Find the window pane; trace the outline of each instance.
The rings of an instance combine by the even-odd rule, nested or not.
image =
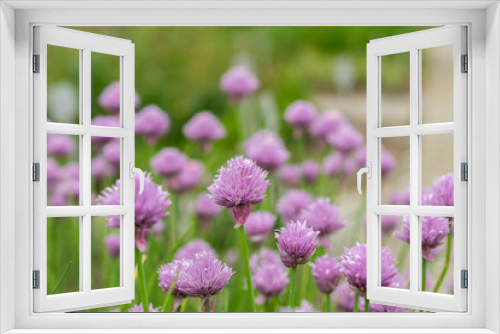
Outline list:
[[[439,47],[421,50],[422,64],[422,123],[454,122],[453,112],[454,104],[454,77],[453,68],[454,64],[453,49],[453,45],[449,45]]]
[[[381,233],[381,278],[378,285],[394,288],[403,289],[409,289],[409,273],[410,263],[409,242],[406,237],[407,226],[409,229],[409,217],[387,215],[379,216],[379,226]],[[393,268],[396,268],[397,272],[395,276]]]
[[[394,126],[409,125],[409,120],[410,104],[409,100],[410,70],[410,52],[387,55],[381,57],[381,127]]]
[[[102,216],[93,216],[91,219],[91,251],[92,289],[100,289],[120,286],[120,216],[100,217]]]
[[[78,124],[79,122],[79,94],[80,50],[51,45],[47,45],[47,119],[52,122]]]
[[[119,126],[120,108],[120,57],[96,52],[91,52],[91,100],[92,110],[91,114],[92,118],[92,124],[104,126]],[[113,124],[118,121],[118,124]]]
[[[55,134],[47,133],[47,205],[52,206],[56,206],[79,205],[80,198],[80,178],[79,155],[79,136]]]
[[[381,189],[382,193],[381,204],[397,204],[401,205],[410,203],[396,203],[392,200],[396,193],[403,193],[409,190],[410,141],[408,137],[393,137],[389,138],[382,138],[381,141],[382,146],[381,151],[380,167],[381,175]]]
[[[47,294],[59,294],[80,291],[79,272],[80,261],[79,260],[80,235],[79,231],[80,221],[80,217],[59,217],[55,218],[47,218]]]
[[[94,200],[92,204],[97,205],[104,204],[103,201],[98,199],[99,195],[103,195],[103,191],[108,187],[115,185],[120,176],[120,162],[121,158],[120,145],[120,138],[100,137],[94,136],[91,138],[92,142],[92,145],[91,181],[92,183],[91,187]],[[109,205],[117,205],[121,204],[119,193],[113,197],[116,202],[108,202],[113,199],[109,198],[105,204]]]

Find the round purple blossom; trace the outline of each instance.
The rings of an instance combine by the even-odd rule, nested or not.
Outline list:
[[[220,89],[227,94],[234,100],[240,100],[247,96],[252,94],[258,89],[260,85],[259,81],[252,73],[242,66],[238,66],[231,69],[224,73],[221,79],[220,84]]]
[[[140,305],[134,305],[134,306],[130,308],[128,312],[136,312],[140,313],[144,312],[144,309],[142,304],[138,304]],[[159,311],[160,307],[154,308],[152,304],[153,303],[150,303],[149,308],[149,312],[154,313],[158,313]]]
[[[118,166],[120,165],[120,140],[116,138],[115,138],[106,143],[103,147],[103,154],[107,162],[108,162],[113,165]]]
[[[79,170],[79,164],[74,162],[70,162],[61,168],[59,173],[59,177],[55,186],[52,194],[49,200],[49,204],[53,206],[63,206],[70,205],[70,202],[77,204],[79,200],[80,189]]]
[[[221,212],[222,208],[214,202],[214,200],[210,198],[208,194],[202,194],[197,197],[196,204],[196,212],[198,219],[200,223],[203,228],[208,229],[212,220]]]
[[[75,148],[75,144],[71,137],[67,135],[47,133],[47,154],[53,155],[59,157],[64,157],[74,152]]]
[[[269,130],[260,130],[250,137],[244,144],[244,149],[247,156],[258,164],[262,168],[272,172],[280,167],[289,159],[290,155],[285,146],[281,138],[279,137],[273,132]]]
[[[99,105],[104,108],[113,113],[120,113],[120,83],[121,82],[117,81],[112,83],[107,87],[104,90],[99,97],[98,100]],[[140,102],[140,98],[137,92],[135,92],[135,108],[139,107]]]
[[[300,217],[302,220],[306,221],[307,225],[315,231],[319,232],[320,237],[324,237],[339,230],[345,226],[346,222],[340,220],[340,211],[338,207],[330,203],[330,199],[326,198],[319,198],[314,201],[306,208],[301,212]]]
[[[395,157],[383,146],[381,146],[381,173],[383,177],[393,170],[397,163]],[[357,163],[361,167],[366,167],[366,161],[367,157],[366,152],[366,146],[362,146],[356,150],[355,156]]]
[[[383,233],[387,233],[391,232],[396,228],[400,221],[400,217],[399,216],[387,215],[382,215],[381,218],[381,229]]]
[[[437,247],[441,245],[443,241],[450,231],[450,219],[443,217],[439,217],[421,216],[421,229],[422,251],[422,257],[429,261],[434,261],[436,258],[437,252]],[[401,230],[396,230],[393,234],[395,237],[405,242],[410,243],[410,220],[409,216],[404,216]]]
[[[335,131],[327,135],[326,139],[328,143],[334,147],[342,152],[348,152],[352,151],[356,149],[363,144],[364,140],[362,134],[349,123],[344,121]]]
[[[91,167],[92,173],[92,177],[96,179],[97,180],[101,180],[105,177],[110,177],[115,175],[116,173],[116,168],[115,164],[113,164],[107,161],[103,156],[99,155],[92,159]]]
[[[366,288],[367,284],[366,280],[367,270],[367,259],[366,244],[361,244],[357,242],[351,249],[345,248],[344,254],[340,256],[342,271],[352,290],[362,297],[366,296]],[[393,278],[397,275],[397,269],[395,265],[395,258],[392,254],[391,250],[387,247],[381,247],[381,286],[389,286],[392,282]]]
[[[191,262],[181,271],[177,282],[178,288],[181,292],[189,297],[200,298],[202,305],[202,310],[205,311],[205,301],[209,299],[210,309],[213,313],[214,310],[213,305],[213,300],[212,296],[220,292],[227,284],[229,280],[234,273],[232,269],[228,267],[224,262],[224,264],[209,252],[204,251],[204,252],[195,254],[195,259]]]
[[[264,200],[266,190],[270,182],[266,178],[268,173],[264,171],[251,160],[243,158],[242,156],[237,156],[228,161],[226,167],[222,166],[219,170],[213,183],[208,188],[211,198],[219,205],[228,208],[232,208],[233,216],[236,222],[235,228],[244,225],[251,211],[251,205],[259,203]]]
[[[91,126],[113,127],[119,127],[120,125],[120,121],[119,116],[115,115],[99,115],[97,116],[91,120]],[[93,145],[95,145],[99,146],[104,144],[108,142],[113,139],[112,137],[92,136],[91,139]]]
[[[175,254],[174,258],[178,260],[196,260],[196,254],[204,252],[208,252],[215,256],[216,254],[209,244],[204,241],[200,239],[194,239],[184,246],[179,249]]]
[[[146,173],[144,180],[144,186],[143,193],[139,196],[139,177],[135,176],[135,243],[139,251],[144,252],[146,249],[145,230],[152,228],[154,224],[156,224],[169,215],[168,209],[172,202],[168,199],[169,193],[163,190],[161,186],[154,183],[149,173]],[[119,180],[113,186],[106,188],[97,200],[103,205],[120,205],[120,183]],[[120,228],[120,216],[108,216],[108,227]]]
[[[288,106],[286,110],[284,115],[285,121],[291,125],[296,128],[295,137],[301,137],[303,130],[311,125],[315,119],[317,112],[315,107],[311,103],[306,101],[298,100]]]
[[[214,141],[225,137],[226,133],[224,125],[209,111],[202,111],[193,116],[183,127],[183,133],[186,138],[196,141],[200,144],[202,151],[206,152],[210,150],[211,143]]]
[[[300,165],[296,164],[289,164],[282,166],[278,171],[278,175],[281,180],[290,186],[295,186],[299,184],[302,178],[302,170]]]
[[[310,263],[312,270],[311,272],[315,280],[317,286],[320,291],[325,294],[331,294],[338,284],[342,275],[340,266],[335,258],[329,257],[328,255],[324,255],[316,260],[314,263]]]
[[[316,181],[319,175],[320,169],[319,165],[315,161],[309,160],[305,160],[302,164],[302,168],[304,180],[308,183],[313,185]]]
[[[312,201],[312,195],[307,192],[302,190],[292,189],[283,195],[278,201],[276,209],[286,223],[290,222],[289,221],[298,219],[302,211],[309,206]]]
[[[149,145],[155,145],[159,139],[169,131],[170,124],[170,120],[167,113],[155,105],[148,105],[135,115],[135,133],[138,134],[143,135]]]
[[[410,192],[409,188],[407,188],[401,191],[395,191],[390,194],[390,204],[393,205],[410,205]]]
[[[120,252],[120,236],[115,234],[112,234],[105,237],[105,243],[106,249],[110,257],[114,258],[119,256]]]
[[[59,165],[55,159],[51,158],[47,158],[47,189],[50,191],[54,189],[57,185],[57,183],[61,176],[61,171]]]
[[[294,268],[298,265],[307,263],[315,251],[318,243],[317,237],[320,232],[314,230],[307,225],[305,221],[293,221],[275,233],[275,236],[278,241],[277,245],[279,250],[281,260],[286,267],[290,268]]]
[[[166,264],[162,266],[158,269],[158,273],[159,285],[166,294],[169,290],[174,280],[177,276],[176,282],[172,289],[171,294],[175,299],[174,304],[174,313],[180,305],[182,299],[186,298],[187,296],[179,287],[177,282],[181,273],[188,266],[192,264],[188,261],[181,260],[173,260],[175,261]]]
[[[179,173],[169,180],[169,184],[173,192],[178,194],[183,193],[196,187],[199,183],[203,175],[204,169],[203,164],[197,160],[193,159],[188,161],[184,167]]]
[[[254,286],[256,290],[260,292],[265,299],[267,300],[280,294],[284,291],[286,286],[289,282],[287,272],[282,265],[267,264],[258,268],[252,276],[252,281]]]
[[[325,158],[323,162],[323,167],[324,173],[328,176],[332,177],[338,175],[341,170],[342,164],[343,166],[344,155],[337,151],[330,154],[326,157]]]
[[[345,122],[343,115],[339,111],[329,110],[317,115],[314,121],[309,128],[309,132],[313,137],[321,139],[326,139],[327,135],[335,131],[341,124]]]
[[[180,172],[185,166],[187,162],[187,157],[181,152],[176,148],[168,147],[163,149],[158,153],[151,159],[151,166],[155,172],[167,178],[171,178]]]
[[[250,214],[244,227],[247,234],[251,242],[256,244],[260,244],[264,242],[267,237],[272,233],[276,219],[276,216],[269,212],[259,211]]]
[[[265,248],[261,248],[258,252],[253,253],[249,260],[252,273],[254,273],[261,267],[269,265],[278,266],[285,268],[282,263],[279,255],[276,251]]]
[[[453,174],[446,174],[448,175],[441,176],[438,180],[433,183],[432,192],[432,205],[447,206],[454,206],[454,179]]]
[[[282,307],[280,308],[280,312],[289,313],[310,313],[314,312],[314,309],[311,303],[306,300],[302,300],[301,305],[298,307]]]
[[[351,176],[357,172],[359,166],[358,165],[354,157],[350,156],[349,156],[344,159],[343,172],[344,176]]]

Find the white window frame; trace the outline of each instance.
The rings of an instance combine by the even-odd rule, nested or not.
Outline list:
[[[500,14],[497,1],[403,1],[394,2],[380,1],[291,1],[245,1],[226,3],[214,1],[199,2],[99,1],[54,2],[48,1],[5,1],[0,4],[0,97],[0,180],[3,184],[0,188],[0,270],[0,330],[15,333],[57,332],[71,333],[83,328],[89,333],[119,332],[144,333],[147,328],[167,333],[179,332],[208,333],[248,332],[252,329],[264,329],[268,332],[377,333],[492,333],[500,331],[499,245],[500,197],[500,135],[498,131],[500,100]],[[434,26],[450,24],[465,24],[469,29],[469,102],[468,131],[471,135],[468,144],[470,159],[468,190],[471,198],[468,204],[470,242],[467,246],[469,275],[468,313],[406,314],[174,314],[159,315],[147,314],[33,314],[30,249],[32,241],[31,181],[32,131],[31,77],[30,72],[32,27],[36,24],[51,24],[64,26],[101,25],[306,25],[376,25]],[[488,253],[488,267],[484,264]]]

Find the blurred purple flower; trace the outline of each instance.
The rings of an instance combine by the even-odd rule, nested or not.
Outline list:
[[[213,113],[209,111],[202,111],[193,116],[183,127],[183,133],[186,138],[193,140],[199,143],[203,152],[207,152],[210,150],[212,142],[225,137],[226,133],[225,127]]]
[[[172,147],[168,147],[163,149],[158,153],[151,159],[151,166],[155,172],[167,178],[171,178],[180,172],[185,166],[187,162],[187,157],[181,152],[176,148]]]
[[[120,113],[120,83],[121,82],[117,81],[112,83],[106,87],[98,98],[98,102],[100,106],[106,109],[112,113]],[[135,109],[140,105],[140,98],[137,92],[135,92]]]
[[[134,305],[134,306],[130,308],[128,312],[136,312],[140,313],[144,312],[144,309],[142,304],[138,304],[140,305]],[[153,307],[152,303],[150,303],[149,308],[149,312],[154,313],[158,313],[159,311],[160,307],[154,308]]]
[[[202,311],[205,311],[205,301],[209,300],[211,313],[214,311],[213,302],[213,296],[221,291],[227,284],[229,280],[234,273],[232,269],[228,267],[215,257],[209,252],[203,251],[205,252],[195,254],[195,259],[186,266],[180,273],[177,285],[179,290],[181,292],[189,297],[200,298],[202,305]]]
[[[279,178],[285,183],[290,186],[295,186],[299,184],[302,178],[302,170],[300,165],[296,164],[286,164],[279,168],[278,173]]]
[[[252,276],[252,281],[254,286],[256,290],[262,294],[266,300],[268,300],[280,294],[284,291],[286,286],[289,282],[287,272],[282,265],[267,264],[258,268]]]
[[[386,175],[393,170],[397,163],[395,158],[383,145],[381,148],[381,172],[382,176]],[[366,152],[366,146],[362,146],[356,150],[355,156],[359,167],[366,167],[366,161],[367,157]]]
[[[383,233],[388,233],[394,230],[397,226],[400,220],[400,217],[398,216],[386,215],[382,215],[381,218],[381,229]]]
[[[448,218],[440,217],[421,216],[421,229],[422,251],[422,257],[429,261],[435,261],[437,253],[437,247],[441,245],[443,241],[450,231],[450,222]],[[393,234],[393,236],[405,242],[410,243],[410,220],[409,216],[404,216],[401,230],[396,230]]]
[[[249,71],[243,66],[239,66],[232,68],[225,73],[223,75],[220,82],[220,89],[231,97],[232,99],[237,101],[242,99],[249,95],[253,94],[260,86],[259,80]]]
[[[208,194],[202,194],[197,197],[196,204],[196,213],[199,221],[202,228],[208,229],[212,220],[221,212],[222,208],[216,204],[214,200],[210,198]]]
[[[389,201],[391,205],[410,205],[410,192],[409,187],[405,189],[400,191],[395,191],[390,194],[390,199]]]
[[[186,298],[187,296],[179,287],[178,280],[181,273],[188,266],[192,264],[188,261],[182,260],[173,260],[175,261],[166,264],[162,266],[158,269],[158,273],[159,285],[166,294],[169,290],[175,278],[177,277],[175,284],[172,289],[171,294],[174,298],[174,305],[173,312],[176,312],[181,303],[182,299]]]
[[[284,223],[288,223],[289,221],[298,219],[302,211],[309,206],[312,201],[312,195],[305,191],[296,189],[292,189],[283,195],[278,201],[276,209],[281,216],[284,221]]]
[[[144,181],[144,188],[143,193],[139,196],[139,178],[136,174],[135,181],[135,243],[139,251],[144,252],[146,249],[145,230],[151,228],[157,223],[169,215],[168,209],[172,202],[168,199],[169,193],[163,190],[161,186],[154,183],[149,173],[146,173]],[[103,205],[120,205],[120,183],[118,179],[114,185],[105,189],[96,200]],[[108,227],[120,228],[120,216],[108,216]]]
[[[146,141],[150,145],[155,145],[159,139],[169,131],[170,124],[170,120],[167,113],[161,109],[156,105],[148,105],[135,115],[135,133],[138,134],[143,135]]]
[[[177,260],[196,260],[196,254],[204,252],[208,252],[214,256],[216,256],[215,252],[208,243],[200,239],[194,239],[179,249],[176,253],[174,257]]]
[[[291,125],[295,128],[295,137],[301,137],[303,133],[304,129],[308,128],[314,121],[317,113],[316,109],[312,103],[302,100],[298,100],[288,106],[286,110],[284,115],[285,121]]]
[[[319,198],[315,200],[306,208],[300,213],[300,218],[306,222],[308,226],[312,228],[314,231],[318,231],[321,239],[332,233],[334,233],[345,226],[346,222],[340,220],[340,211],[338,207],[330,203],[330,198]]]
[[[312,304],[306,300],[302,300],[301,305],[298,307],[282,307],[280,308],[280,312],[289,313],[310,313],[314,312],[314,309]]]
[[[277,245],[279,250],[281,260],[286,267],[290,268],[294,268],[298,265],[307,263],[315,251],[318,243],[317,237],[320,232],[314,231],[307,225],[305,221],[292,221],[275,233],[275,237],[278,241]]]
[[[320,172],[320,168],[318,164],[314,161],[310,160],[304,160],[302,164],[303,176],[306,182],[310,184],[314,184],[316,181],[318,177]]]
[[[323,159],[323,168],[324,172],[327,176],[332,177],[338,175],[341,170],[341,168],[343,164],[344,157],[342,153],[337,151],[333,152]]]
[[[99,155],[93,158],[91,163],[92,177],[97,180],[101,180],[105,177],[110,177],[115,175],[116,173],[116,166],[113,164],[107,161],[103,156]]]
[[[70,200],[74,204],[78,204],[80,191],[79,168],[79,164],[75,162],[71,162],[60,168],[59,173],[59,178],[57,182],[49,199],[49,204],[53,206],[63,206],[70,205]]]
[[[168,184],[169,184],[173,192],[180,194],[192,189],[196,187],[199,183],[203,175],[204,169],[203,164],[199,161],[194,159],[190,159],[186,164],[182,170],[179,173],[169,180]]]
[[[314,121],[311,125],[309,129],[311,136],[320,139],[326,139],[327,135],[336,131],[339,126],[345,122],[344,116],[338,111],[333,110],[329,110],[319,114],[318,114]]]
[[[245,231],[249,238],[252,243],[256,244],[262,244],[268,236],[272,233],[276,219],[275,215],[269,212],[259,211],[250,214],[244,227]]]
[[[448,175],[441,176],[438,180],[433,183],[431,205],[446,206],[454,206],[454,178],[453,174],[446,174]]]
[[[338,284],[342,275],[340,266],[335,258],[329,257],[328,255],[324,255],[318,258],[314,263],[310,263],[312,270],[311,272],[315,280],[315,282],[319,290],[324,294],[331,294]]]
[[[217,204],[228,208],[232,208],[233,216],[236,222],[235,228],[244,225],[251,211],[251,205],[259,203],[264,200],[266,190],[270,182],[266,178],[268,173],[256,165],[254,161],[242,157],[244,156],[237,156],[228,161],[227,165],[220,168],[212,185],[207,188],[210,193],[210,198],[214,199]]]
[[[106,161],[113,165],[118,166],[120,165],[120,139],[116,138],[114,138],[111,140],[103,146],[103,156],[105,157]]]
[[[47,154],[52,155],[59,157],[64,157],[74,152],[75,148],[75,144],[73,140],[70,136],[61,134],[57,134],[47,133]]]
[[[350,152],[356,149],[362,145],[364,141],[362,134],[349,123],[346,121],[341,124],[335,131],[328,134],[326,138],[327,142],[335,148],[343,152]]]
[[[283,268],[285,268],[282,263],[279,255],[276,251],[265,248],[261,248],[260,250],[252,254],[250,258],[250,267],[253,274],[261,267],[271,265],[276,266],[280,266]]]
[[[52,191],[57,185],[58,181],[61,177],[61,171],[59,165],[55,159],[51,157],[47,158],[47,187],[48,191]]]
[[[106,249],[108,253],[111,258],[115,258],[119,256],[120,252],[120,235],[114,234],[110,234],[105,237],[105,243]]]
[[[367,259],[366,244],[361,244],[358,241],[351,249],[345,248],[344,254],[340,256],[342,271],[352,290],[356,292],[359,296],[365,297],[366,293],[366,285]],[[397,269],[395,265],[395,258],[392,254],[391,250],[387,247],[381,247],[381,286],[389,286],[392,282],[393,278],[397,275]]]
[[[109,115],[107,116],[103,115],[99,115],[90,121],[92,126],[113,127],[119,127],[120,125],[120,120],[118,115]],[[92,135],[91,140],[92,144],[97,146],[98,147],[114,139],[114,138],[111,137],[93,136]]]
[[[247,156],[258,164],[262,168],[272,172],[280,167],[289,159],[290,155],[285,146],[281,138],[279,137],[273,132],[269,130],[260,130],[251,136],[244,144],[244,149]]]
[[[351,176],[356,173],[358,169],[358,165],[354,157],[350,156],[349,156],[344,159],[343,172],[344,176],[349,177],[347,176]]]

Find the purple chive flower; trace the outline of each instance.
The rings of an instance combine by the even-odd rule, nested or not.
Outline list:
[[[107,87],[104,90],[99,97],[98,100],[99,105],[105,109],[113,113],[119,113],[120,109],[120,83],[121,82],[117,81],[112,83]],[[137,92],[135,92],[135,109],[140,105],[140,98]]]
[[[140,313],[144,312],[144,309],[142,304],[138,304],[140,305],[134,305],[134,306],[130,308],[128,312],[134,312]],[[159,311],[160,307],[154,308],[152,304],[153,303],[150,303],[149,308],[149,312],[154,313],[158,313]]]
[[[345,281],[338,285],[338,286],[335,290],[331,298],[336,301],[338,300],[337,305],[337,309],[346,312],[352,312],[354,308],[355,297],[355,293],[350,289],[348,282]],[[361,298],[360,303],[362,299]]]
[[[356,173],[359,167],[354,157],[350,156],[348,156],[344,161],[343,170],[344,176],[350,176]]]
[[[61,134],[57,134],[47,133],[47,153],[59,157],[64,157],[74,152],[75,148],[75,144],[73,140],[70,136]]]
[[[314,309],[311,303],[306,300],[302,300],[302,301],[299,307],[282,307],[280,308],[280,312],[289,313],[310,313],[314,312]]]
[[[207,229],[209,228],[212,220],[220,213],[222,208],[214,202],[214,200],[210,198],[208,194],[202,194],[197,197],[196,203],[196,214],[202,228]]]
[[[312,195],[302,190],[292,189],[283,195],[278,201],[276,209],[281,216],[285,223],[287,223],[292,220],[297,220],[304,209],[307,208],[312,201]]]
[[[57,185],[58,181],[61,177],[61,173],[59,165],[55,159],[51,158],[47,158],[47,189],[50,191],[54,190],[54,189]]]
[[[338,284],[342,275],[340,266],[335,258],[329,257],[328,255],[324,255],[316,260],[314,263],[310,263],[312,270],[312,274],[315,280],[317,286],[320,291],[325,294],[331,294]]]
[[[205,311],[205,301],[209,300],[211,313],[214,311],[213,302],[213,296],[221,291],[227,284],[229,280],[234,273],[233,270],[224,263],[224,264],[209,252],[204,251],[204,252],[195,254],[195,259],[181,271],[177,283],[179,291],[185,294],[189,297],[200,298],[202,305],[202,310]]]
[[[225,127],[213,113],[209,111],[202,111],[193,116],[183,127],[183,133],[186,138],[193,140],[199,143],[203,152],[206,152],[210,150],[212,142],[225,137],[226,133]]]
[[[326,138],[327,142],[335,148],[343,152],[348,152],[352,151],[356,149],[363,144],[364,140],[362,134],[349,123],[346,121],[341,124],[334,132],[328,134]]]
[[[319,198],[314,201],[300,213],[300,218],[306,222],[308,226],[312,228],[314,231],[318,231],[321,239],[332,233],[334,233],[345,226],[346,222],[340,220],[340,211],[337,206],[330,203],[330,199],[326,198]]]
[[[99,115],[90,121],[92,126],[113,127],[119,127],[120,125],[120,121],[119,116],[115,115],[106,116],[104,115]],[[91,139],[93,145],[101,146],[102,145],[114,139],[114,138],[110,137],[92,136]]]
[[[79,164],[75,162],[70,162],[64,166],[60,169],[59,178],[53,190],[53,194],[49,199],[49,204],[53,206],[63,206],[70,205],[70,201],[77,204],[79,199],[80,190],[79,173]]]
[[[155,145],[159,139],[169,131],[170,124],[170,120],[167,113],[155,105],[148,105],[135,115],[135,133],[138,134],[143,135],[146,141],[150,145]]]
[[[96,179],[97,180],[101,180],[105,177],[110,177],[115,175],[116,173],[116,165],[109,162],[103,156],[99,155],[92,159],[91,167],[92,173],[92,177]]]
[[[317,112],[315,107],[311,103],[306,101],[298,100],[293,103],[287,107],[284,115],[285,121],[291,125],[295,128],[295,137],[301,137],[304,129],[308,128],[314,121],[316,117]]]
[[[244,149],[247,156],[258,164],[262,168],[272,172],[280,167],[289,159],[290,155],[285,146],[281,138],[279,137],[273,132],[269,130],[260,130],[249,138],[244,145]]]
[[[238,156],[228,161],[226,167],[222,166],[219,170],[213,183],[208,189],[211,198],[219,205],[228,208],[232,208],[233,216],[236,222],[235,228],[244,225],[251,211],[251,205],[259,203],[264,200],[266,190],[270,182],[266,178],[268,173],[256,165],[254,161]]]
[[[440,217],[421,216],[422,257],[429,261],[435,261],[437,253],[437,247],[441,245],[443,241],[450,231],[450,222],[448,218]],[[403,222],[401,230],[396,230],[392,235],[405,242],[410,243],[410,221],[409,216],[403,217]]]
[[[280,266],[283,268],[285,268],[282,263],[279,255],[276,251],[265,248],[261,248],[258,252],[253,253],[249,260],[252,273],[255,273],[259,268],[270,265],[275,266]]]
[[[317,115],[314,121],[309,128],[309,133],[310,131],[311,136],[320,139],[326,139],[327,135],[337,130],[338,127],[346,121],[344,117],[339,111],[329,110]]]
[[[342,269],[341,270],[344,275],[352,290],[362,297],[366,296],[366,283],[367,259],[366,244],[361,244],[358,241],[351,249],[345,248],[344,254],[340,256],[341,265]],[[392,282],[393,278],[397,275],[397,269],[395,265],[395,258],[392,254],[391,250],[387,247],[381,247],[381,286],[389,286]]]
[[[176,253],[174,257],[177,260],[196,260],[196,254],[204,252],[208,252],[214,256],[216,256],[215,252],[208,243],[200,239],[194,239],[184,246],[179,249]]]
[[[181,152],[176,148],[168,147],[163,149],[158,153],[151,159],[151,166],[155,172],[167,178],[171,178],[180,172],[185,166],[187,162],[187,157]]]
[[[173,192],[180,194],[192,189],[196,187],[199,183],[203,175],[204,169],[203,164],[197,160],[193,159],[188,161],[184,167],[179,173],[169,180],[169,184]]]
[[[275,233],[275,236],[278,241],[277,245],[279,250],[281,260],[286,267],[290,268],[294,268],[298,265],[307,263],[315,251],[318,243],[317,237],[320,232],[314,230],[307,225],[305,221],[293,221]]]
[[[177,276],[176,282],[172,289],[171,294],[175,299],[174,302],[174,313],[180,305],[182,300],[188,296],[179,288],[178,281],[182,271],[188,266],[191,265],[190,261],[180,260],[173,260],[175,261],[166,264],[162,266],[158,269],[158,273],[159,285],[166,294],[169,290],[176,276]]]
[[[399,223],[400,219],[398,216],[386,215],[382,215],[381,218],[381,229],[383,233],[388,233],[392,231],[396,228]]]
[[[135,243],[139,251],[144,252],[146,249],[145,230],[152,228],[154,224],[156,224],[169,215],[168,209],[172,202],[168,199],[169,193],[163,190],[161,186],[154,183],[149,173],[146,173],[144,181],[144,188],[143,193],[139,196],[139,177],[135,176]],[[120,183],[119,180],[113,186],[106,188],[103,192],[96,200],[103,205],[120,205]],[[108,227],[120,228],[120,216],[108,216]]]
[[[446,174],[448,175],[441,176],[438,180],[433,183],[431,205],[446,206],[454,206],[454,178],[453,174]]]
[[[289,282],[287,272],[284,267],[280,263],[280,265],[269,264],[260,267],[256,271],[252,276],[252,281],[255,289],[260,292],[266,301],[280,294],[284,291],[286,286]]]
[[[409,188],[407,188],[401,191],[395,191],[390,194],[390,199],[389,201],[391,205],[410,205],[410,192]]]
[[[115,234],[112,234],[105,237],[105,243],[106,249],[110,257],[115,258],[119,256],[120,252],[120,236]]]
[[[344,155],[337,151],[330,154],[326,157],[325,158],[323,162],[323,167],[324,173],[328,176],[332,177],[337,175],[340,173],[342,165],[343,165]]]
[[[381,173],[383,177],[393,170],[397,163],[395,158],[386,148],[382,146],[381,149]],[[366,153],[366,146],[362,146],[356,150],[355,156],[357,163],[360,167],[365,167],[367,158]]]
[[[319,176],[320,170],[319,164],[311,160],[305,160],[302,164],[302,168],[304,180],[308,183],[310,184],[314,184]]]
[[[118,166],[120,165],[120,139],[116,138],[114,138],[111,140],[103,146],[103,154],[107,162],[108,162],[113,165]]]
[[[262,211],[258,211],[250,214],[244,227],[247,234],[251,242],[256,244],[260,244],[264,242],[267,237],[272,233],[276,219],[276,216],[271,213]]]
[[[221,79],[220,84],[220,89],[231,97],[232,100],[238,101],[244,98],[249,95],[253,94],[260,86],[259,80],[249,71],[243,66],[239,66],[231,69],[224,73]]]
[[[296,164],[289,164],[282,166],[278,171],[278,175],[280,179],[288,185],[293,187],[299,184],[301,180],[302,176],[302,170],[300,165]]]

